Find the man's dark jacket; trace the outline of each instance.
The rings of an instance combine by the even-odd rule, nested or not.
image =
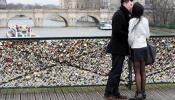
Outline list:
[[[128,55],[129,53],[128,37],[128,30],[130,17],[129,16],[129,11],[123,6],[121,6],[119,10],[116,12],[115,13],[113,16],[112,21],[112,36],[110,41],[107,47],[107,52],[110,53],[120,55]]]

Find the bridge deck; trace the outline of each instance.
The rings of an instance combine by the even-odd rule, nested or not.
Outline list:
[[[34,88],[16,89],[1,89],[0,98],[0,100],[103,100],[104,88],[104,86],[96,86],[94,87],[67,87],[49,88]],[[175,100],[175,86],[174,84],[172,85],[161,85],[147,86],[147,93],[148,97],[147,100]],[[132,97],[134,95],[134,91],[127,90],[125,87],[122,87],[121,90],[122,91],[121,93],[128,96],[128,97]]]

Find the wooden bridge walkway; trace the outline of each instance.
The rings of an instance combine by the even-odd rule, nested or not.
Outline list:
[[[92,86],[90,87],[58,87],[52,88],[54,87],[48,88],[27,88],[9,89],[1,89],[0,98],[0,100],[105,100],[103,99],[104,89],[106,87],[102,86]],[[162,85],[158,84],[160,85],[148,85],[147,88],[147,93],[148,97],[147,100],[175,100],[175,84],[170,84]],[[132,97],[134,94],[134,90],[131,90],[133,91],[127,89],[126,87],[122,86],[121,88],[121,92],[123,95],[127,95],[128,97]],[[134,87],[132,88],[134,89]]]

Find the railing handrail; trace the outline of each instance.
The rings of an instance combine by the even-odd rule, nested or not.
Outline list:
[[[79,36],[81,37],[78,36],[76,37],[42,37],[28,38],[0,38],[0,41],[5,40],[48,40],[63,39],[102,39],[111,38],[111,36],[81,36],[83,37]],[[160,37],[175,37],[175,34],[171,34],[173,35],[152,35],[151,38]]]

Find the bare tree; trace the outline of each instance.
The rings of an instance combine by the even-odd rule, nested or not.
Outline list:
[[[173,4],[174,0],[150,0],[150,2],[152,6],[153,23],[156,24],[157,24],[161,25],[159,24],[163,25],[161,24],[165,25],[169,24],[169,17],[170,19],[173,15],[173,11],[172,13],[173,9],[174,3]]]
[[[157,20],[156,19],[157,15],[156,17],[157,12],[156,14],[157,10],[157,1],[159,0],[150,0],[150,2],[152,6],[152,13],[153,23],[156,24],[157,22],[156,23]]]

